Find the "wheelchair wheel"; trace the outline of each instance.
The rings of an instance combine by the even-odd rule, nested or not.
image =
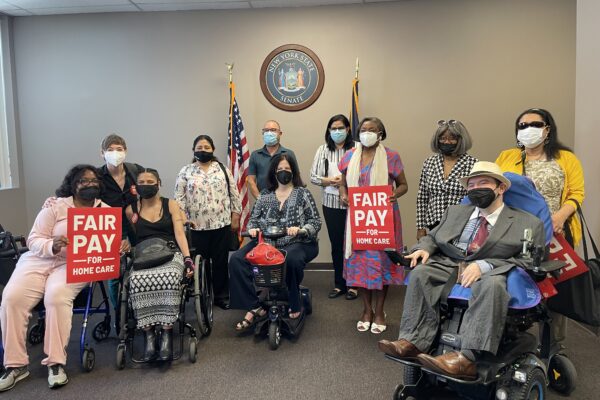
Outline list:
[[[527,381],[523,384],[515,386],[513,391],[508,398],[512,400],[542,400],[546,398],[546,378],[543,371],[538,368],[536,368],[528,373]]]
[[[39,344],[43,342],[44,334],[45,327],[43,322],[42,322],[32,326],[28,334],[28,340],[30,344],[35,345]]]
[[[212,274],[210,270],[210,264],[205,260],[202,261],[200,270],[201,298],[201,308],[205,330],[204,336],[209,336],[212,330],[214,320],[213,317],[213,307],[214,295],[212,283]]]
[[[189,345],[189,359],[191,363],[195,363],[197,359],[197,352],[198,354],[197,343],[198,343],[197,338],[193,337],[194,338],[190,338]]]
[[[551,358],[548,370],[548,380],[550,388],[564,395],[570,395],[576,387],[577,376],[577,372],[571,360],[562,354],[558,354]]]
[[[84,351],[82,359],[82,367],[84,371],[88,372],[92,371],[95,365],[95,353],[94,349],[90,348],[86,348]]]
[[[204,337],[209,335],[210,333],[205,324],[203,314],[203,309],[202,304],[204,300],[202,294],[201,287],[202,275],[202,271],[201,271],[204,267],[204,263],[200,255],[197,255],[194,260],[196,267],[193,278],[193,287],[191,291],[191,296],[193,297],[194,305],[194,311],[196,318],[196,322],[200,338]]]
[[[116,359],[116,365],[117,369],[121,370],[124,369],[125,365],[125,352],[126,348],[124,344],[119,344],[117,348]]]
[[[280,345],[281,341],[281,330],[280,325],[277,321],[274,321],[270,322],[268,335],[269,337],[269,345],[271,350],[277,350]]]
[[[109,336],[111,329],[111,316],[106,316],[104,320],[96,324],[94,328],[92,333],[92,337],[98,342],[105,340]]]

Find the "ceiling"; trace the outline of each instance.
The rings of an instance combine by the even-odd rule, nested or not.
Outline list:
[[[141,12],[164,11],[199,10],[242,9],[284,7],[296,7],[349,4],[361,4],[397,1],[401,0],[248,0],[244,1],[238,0],[0,0],[0,12],[12,16],[24,16],[112,12]]]

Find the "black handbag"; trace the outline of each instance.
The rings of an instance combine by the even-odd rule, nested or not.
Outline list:
[[[581,208],[577,202],[577,210],[582,226],[582,242],[584,254],[584,259],[589,271],[570,279],[555,285],[558,292],[558,294],[548,299],[548,307],[552,310],[572,319],[585,324],[596,327],[600,327],[600,254],[583,215]],[[589,258],[586,236],[586,231],[594,253],[594,258]]]
[[[139,270],[151,268],[159,266],[171,261],[178,250],[177,246],[174,242],[165,240],[160,238],[149,238],[137,244],[134,249],[132,268],[135,270]]]
[[[231,231],[230,229],[229,234],[228,247],[229,251],[237,251],[240,247],[240,239],[237,231]],[[228,175],[224,166],[219,161],[218,163],[223,172],[224,173],[227,185],[228,193],[230,200],[230,208],[231,206],[231,194],[230,183]],[[231,214],[231,209],[230,212]]]

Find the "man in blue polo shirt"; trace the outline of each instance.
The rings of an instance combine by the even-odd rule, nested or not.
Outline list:
[[[290,150],[280,145],[280,138],[283,133],[278,122],[273,120],[268,120],[264,125],[262,131],[264,146],[251,154],[249,161],[249,168],[247,180],[247,186],[254,198],[258,198],[261,191],[265,189],[268,185],[267,176],[270,162],[272,157],[281,153],[286,153],[296,160],[295,154]]]

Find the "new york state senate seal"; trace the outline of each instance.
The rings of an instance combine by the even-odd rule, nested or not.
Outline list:
[[[262,91],[264,95],[271,104],[280,109],[288,111],[297,111],[307,108],[317,100],[323,89],[325,76],[322,64],[316,54],[306,47],[295,44],[287,44],[279,47],[272,51],[264,60],[261,69],[259,78]]]

